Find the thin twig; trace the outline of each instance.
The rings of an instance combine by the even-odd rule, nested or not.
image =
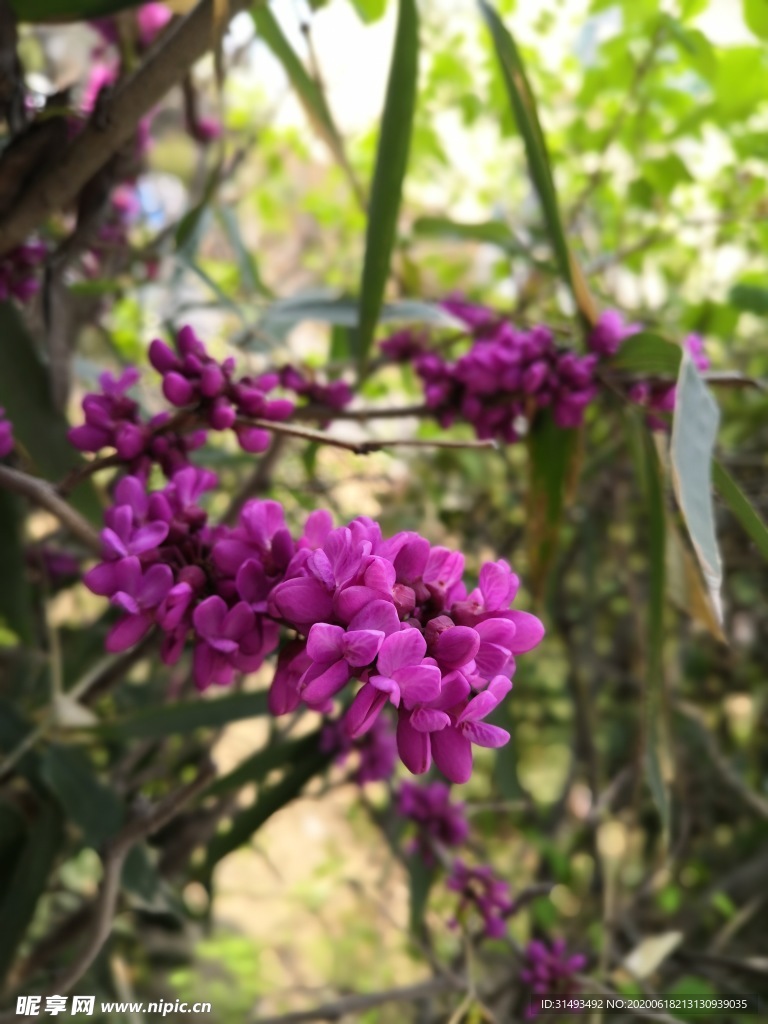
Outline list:
[[[53,515],[76,537],[90,550],[100,555],[102,547],[98,532],[80,514],[58,495],[53,486],[45,481],[5,465],[0,465],[0,487],[24,497]]]
[[[447,975],[414,985],[370,994],[355,994],[342,997],[334,1002],[322,1005],[310,1010],[293,1012],[277,1016],[253,1018],[255,1024],[306,1024],[319,1021],[337,1021],[348,1015],[361,1014],[373,1008],[394,1002],[410,1002],[439,995],[445,992],[458,989],[456,980]]]
[[[0,255],[22,243],[52,214],[72,203],[83,187],[134,133],[142,117],[166,95],[213,45],[215,40],[215,0],[200,0],[196,7],[161,36],[140,67],[117,84],[111,97],[106,122],[97,126],[89,122],[57,160],[35,177],[34,181],[0,220]],[[252,0],[229,0],[227,10],[228,19],[253,5]]]
[[[468,441],[449,439],[393,439],[355,442],[333,437],[323,432],[295,426],[288,423],[251,418],[240,421],[243,425],[252,426],[275,433],[315,442],[349,451],[355,454],[364,455],[392,447],[401,447],[467,449],[497,449],[499,444],[493,439]]]

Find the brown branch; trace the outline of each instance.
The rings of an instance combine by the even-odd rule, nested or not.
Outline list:
[[[392,447],[440,448],[459,449],[498,449],[498,444],[494,439],[469,441],[449,439],[392,439],[355,442],[333,437],[324,432],[293,426],[288,423],[252,418],[240,420],[243,425],[252,426],[271,432],[319,443],[349,451],[355,454],[365,455]]]
[[[58,495],[53,486],[45,481],[4,465],[0,465],[0,487],[26,498],[34,504],[55,516],[67,530],[95,554],[100,555],[102,550],[101,541],[98,533],[87,520]]]
[[[116,85],[109,106],[109,115],[105,123],[99,126],[89,123],[58,160],[37,176],[33,186],[24,190],[19,199],[0,220],[0,255],[20,244],[53,213],[71,204],[84,186],[133,134],[142,118],[186,75],[192,67],[214,44],[216,0],[201,0],[195,8],[163,34],[140,67]],[[230,19],[253,4],[249,0],[229,0],[227,13]]]
[[[171,794],[157,804],[147,813],[136,817],[127,823],[108,845],[102,856],[104,872],[100,889],[94,904],[92,930],[87,942],[73,963],[47,987],[47,994],[66,994],[81,980],[99,954],[110,934],[119,896],[122,871],[126,857],[137,843],[157,832],[173,820],[187,803],[205,789],[215,774],[215,768],[211,760],[203,764],[197,777],[190,783]],[[14,1015],[1,1015],[0,1022],[15,1019]]]
[[[348,1015],[361,1014],[370,1009],[394,1002],[410,1002],[442,994],[447,991],[456,991],[458,987],[456,981],[448,975],[410,986],[369,994],[355,994],[339,998],[335,1002],[322,1005],[310,1010],[293,1012],[277,1016],[254,1018],[254,1024],[306,1024],[319,1021],[337,1021]]]

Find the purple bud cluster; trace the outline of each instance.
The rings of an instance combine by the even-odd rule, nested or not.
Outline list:
[[[169,477],[189,464],[188,453],[205,443],[205,431],[196,431],[186,434],[166,429],[171,419],[167,412],[160,413],[145,422],[142,418],[139,404],[126,393],[139,381],[139,371],[129,367],[117,378],[107,371],[99,377],[101,393],[88,393],[81,402],[86,421],[81,425],[70,429],[67,436],[72,444],[81,451],[95,453],[107,448],[113,448],[117,456],[133,474],[147,475],[153,463],[157,463]]]
[[[471,423],[480,439],[495,438],[506,443],[516,442],[539,408],[551,408],[556,423],[562,428],[578,426],[582,421],[585,409],[598,392],[595,374],[598,358],[595,354],[583,356],[556,345],[551,331],[546,326],[536,326],[529,330],[520,330],[492,310],[458,300],[448,300],[443,306],[465,324],[474,341],[470,350],[456,359],[449,359],[437,351],[419,351],[419,339],[407,339],[403,332],[383,342],[384,352],[392,358],[413,360],[414,367],[423,382],[426,405],[444,427],[460,419]]]
[[[235,362],[230,356],[219,362],[209,355],[203,343],[188,325],[178,332],[175,341],[175,351],[158,338],[152,342],[149,351],[150,363],[163,377],[162,390],[169,403],[178,408],[195,407],[198,416],[211,428],[218,431],[233,429],[243,450],[253,453],[263,452],[269,446],[270,436],[268,431],[241,421],[246,417],[276,421],[285,421],[295,409],[291,400],[267,397],[279,383],[279,374],[270,373],[255,377],[234,378]]]
[[[469,829],[464,802],[450,801],[451,788],[439,781],[420,785],[403,781],[398,792],[397,812],[417,825],[417,832],[409,851],[418,855],[429,865],[435,864],[435,848],[448,849],[462,845],[468,839]]]
[[[162,659],[169,664],[177,661],[190,637],[194,645],[194,678],[198,688],[231,683],[236,672],[254,672],[278,646],[281,626],[296,636],[282,647],[268,699],[273,714],[292,712],[301,703],[326,714],[333,710],[336,697],[355,679],[363,683],[343,716],[343,729],[352,740],[370,732],[386,704],[397,711],[397,747],[401,759],[414,774],[425,773],[433,761],[454,782],[466,782],[472,773],[472,746],[499,747],[509,740],[507,731],[484,721],[511,689],[516,655],[532,649],[543,638],[543,625],[532,614],[509,609],[519,582],[505,562],[488,563],[481,569],[479,587],[468,593],[462,581],[463,555],[434,546],[416,533],[400,533],[385,541],[378,524],[363,517],[335,530],[326,510],[310,513],[303,534],[295,541],[286,526],[282,505],[273,501],[248,501],[235,527],[210,526],[198,499],[217,482],[210,472],[190,466],[175,473],[163,489],[149,493],[142,477],[126,476],[117,483],[102,533],[103,561],[84,577],[91,591],[108,598],[124,612],[108,636],[107,649],[121,652],[139,641],[155,624],[163,633]]]
[[[306,371],[290,365],[281,368],[279,375],[282,387],[293,392],[298,396],[304,398],[310,403],[320,405],[336,411],[343,409],[352,401],[353,393],[349,384],[341,379],[324,383],[318,380]]]
[[[587,958],[582,954],[568,954],[565,940],[557,939],[549,945],[539,940],[531,940],[525,950],[525,962],[520,974],[521,981],[529,987],[532,997],[555,996],[567,998],[580,990],[576,976],[586,966]],[[538,1015],[539,1010],[534,999],[526,1010],[525,1017],[530,1019]]]
[[[336,764],[345,764],[351,754],[357,754],[357,765],[351,777],[360,787],[375,782],[386,781],[393,775],[397,762],[397,749],[394,726],[389,719],[381,715],[370,730],[361,736],[353,739],[344,727],[343,720],[336,720],[325,727],[321,736],[321,748],[324,752],[335,754]]]
[[[40,283],[38,277],[38,271],[46,256],[47,251],[44,243],[36,241],[28,241],[5,254],[0,260],[0,302],[13,298],[24,304],[28,303],[39,291]]]
[[[518,329],[497,311],[456,298],[445,300],[441,305],[464,325],[472,341],[471,349],[453,360],[428,346],[426,334],[403,329],[381,342],[382,354],[392,362],[411,362],[423,384],[426,407],[445,428],[460,420],[471,423],[478,437],[514,443],[541,408],[550,408],[556,424],[563,429],[580,426],[586,408],[599,392],[597,372],[601,360],[615,356],[626,338],[642,330],[642,324],[626,324],[619,311],[606,310],[587,336],[588,354],[583,356],[555,344],[551,329],[540,324],[528,330]],[[630,400],[656,411],[667,412],[674,408],[675,385],[640,382],[629,389]],[[691,333],[683,343],[700,371],[710,367],[701,337]],[[653,427],[664,425],[657,417],[648,418]]]
[[[6,418],[4,408],[0,407],[0,458],[5,458],[13,451],[15,444],[13,433],[13,424]]]
[[[453,863],[451,872],[446,882],[448,889],[461,894],[455,922],[462,921],[470,910],[477,912],[481,916],[485,936],[489,938],[501,938],[506,934],[507,920],[516,910],[516,905],[511,898],[508,884],[497,876],[489,865],[468,866],[462,860],[458,859]]]

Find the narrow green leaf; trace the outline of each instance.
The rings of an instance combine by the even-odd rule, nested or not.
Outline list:
[[[260,716],[268,713],[267,692],[242,693],[210,699],[200,698],[186,702],[179,702],[145,710],[112,722],[103,723],[89,731],[110,738],[136,738],[155,739],[200,728],[215,728],[236,720]]]
[[[658,335],[647,332],[642,332],[625,339],[618,353],[610,362],[610,369],[654,376],[668,376],[677,377],[682,357],[682,347]]]
[[[281,64],[301,103],[309,121],[348,175],[353,177],[345,151],[341,135],[336,125],[322,89],[308,73],[271,10],[263,4],[252,8],[251,15],[258,33]]]
[[[742,311],[764,316],[768,314],[768,287],[748,282],[743,282],[736,285],[729,292],[729,302],[738,309]]]
[[[10,0],[11,7],[21,22],[33,22],[79,20],[87,20],[107,16],[129,8],[139,6],[147,0]]]
[[[413,226],[414,233],[421,236],[493,244],[509,252],[524,253],[525,249],[517,240],[506,224],[497,220],[491,220],[473,223],[463,223],[454,221],[447,217],[431,216],[418,217]]]
[[[588,325],[596,323],[597,311],[588,289],[581,269],[570,253],[562,224],[546,141],[541,129],[534,98],[517,45],[496,11],[486,0],[479,0],[480,10],[490,31],[503,79],[518,128],[523,138],[530,175],[540,201],[551,244],[563,279],[570,287],[581,315]]]
[[[305,758],[297,762],[294,768],[279,782],[263,790],[252,805],[235,816],[229,830],[216,836],[209,844],[206,865],[207,872],[211,870],[221,859],[250,840],[252,836],[269,818],[287,804],[297,798],[307,783],[326,768],[333,756],[316,749]]]
[[[217,211],[217,216],[225,231],[233,250],[240,277],[241,286],[254,295],[260,295],[266,298],[273,298],[273,294],[262,280],[255,257],[247,248],[241,234],[237,216],[235,210],[230,206],[222,206]]]
[[[744,20],[747,26],[754,35],[763,40],[768,40],[768,0],[742,0]]]
[[[44,889],[63,837],[63,831],[61,814],[55,805],[46,803],[41,806],[37,815],[29,830],[0,907],[0,919],[3,923],[0,933],[0,983],[4,979],[14,959],[18,947],[34,914],[37,903]]]
[[[365,254],[360,287],[358,358],[362,366],[367,361],[383,302],[394,244],[411,139],[417,92],[419,45],[419,20],[415,0],[400,0],[395,40],[378,143],[367,225]]]
[[[768,559],[768,527],[737,483],[720,462],[714,459],[712,468],[714,484],[717,490],[745,531],[749,535],[764,558]]]
[[[430,866],[425,863],[423,857],[415,855],[408,858],[407,864],[409,876],[410,902],[410,931],[418,937],[422,937],[424,933],[424,922],[430,891],[437,877],[437,871],[435,866]]]
[[[219,795],[254,782],[262,782],[269,772],[288,763],[301,760],[306,756],[319,749],[320,733],[315,731],[307,736],[292,740],[274,742],[245,760],[233,770],[215,781],[206,791],[207,795]]]
[[[123,820],[123,806],[118,796],[98,779],[87,755],[83,750],[72,746],[50,745],[40,758],[40,777],[69,818],[80,828],[88,845],[97,846],[117,832]]]
[[[270,305],[257,324],[258,331],[277,338],[282,337],[297,324],[306,321],[315,321],[353,329],[357,327],[359,316],[359,305],[355,300],[325,293],[312,292],[278,300]],[[379,316],[379,322],[399,322],[422,323],[458,330],[466,325],[436,304],[415,300],[402,300],[384,305]]]
[[[387,4],[387,0],[352,0],[352,3],[360,19],[366,24],[374,23],[382,18],[386,10]]]
[[[718,406],[688,355],[684,354],[677,384],[670,452],[673,484],[676,496],[709,591],[717,617],[722,622],[720,591],[722,580],[722,569],[715,528],[712,494],[712,457],[719,421]]]
[[[536,596],[541,597],[544,593],[547,577],[557,551],[566,497],[576,480],[579,464],[581,431],[558,428],[550,412],[544,409],[535,419],[527,439],[529,469],[528,516],[531,585]]]
[[[0,304],[0,406],[5,408],[7,417],[13,424],[15,437],[23,455],[31,459],[32,471],[51,481],[58,481],[74,468],[82,464],[80,456],[67,440],[68,423],[62,414],[55,408],[51,396],[48,374],[36,351],[34,343],[19,314],[9,301]],[[92,521],[101,523],[102,508],[91,480],[75,488],[70,500],[77,509]]]
[[[28,645],[32,643],[34,633],[32,611],[23,546],[21,504],[15,495],[0,490],[0,619],[6,626],[15,633],[21,642]]]
[[[644,753],[649,786],[662,822],[666,842],[668,842],[671,824],[670,800],[663,768],[662,749],[664,730],[663,683],[663,657],[666,541],[664,496],[661,469],[652,436],[646,431],[644,435],[644,473],[647,504],[649,586],[647,606],[648,623],[647,673],[644,697]]]

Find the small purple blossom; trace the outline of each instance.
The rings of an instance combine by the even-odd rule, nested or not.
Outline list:
[[[458,858],[453,863],[446,885],[448,889],[461,894],[455,920],[458,922],[465,918],[470,910],[477,912],[482,920],[484,933],[487,938],[503,938],[507,929],[507,919],[515,912],[516,906],[510,896],[509,885],[497,876],[489,865],[469,866]]]
[[[13,426],[10,420],[6,419],[5,409],[0,406],[0,458],[6,458],[13,451],[15,444],[13,433]]]
[[[588,959],[582,954],[568,954],[565,939],[556,939],[549,945],[539,940],[531,940],[525,950],[525,962],[520,974],[520,980],[529,988],[531,997],[525,1015],[526,1019],[536,1018],[541,1009],[541,998],[549,996],[568,998],[579,991],[579,984],[575,976],[585,968]]]
[[[0,260],[0,302],[12,298],[23,304],[28,303],[40,289],[39,272],[47,254],[45,243],[30,240],[6,253]]]
[[[439,782],[420,785],[403,781],[398,792],[397,809],[400,815],[416,823],[417,833],[411,850],[417,853],[429,864],[435,863],[435,844],[444,849],[459,846],[465,842],[469,833],[465,804],[459,801],[451,801],[451,791],[449,786]]]

